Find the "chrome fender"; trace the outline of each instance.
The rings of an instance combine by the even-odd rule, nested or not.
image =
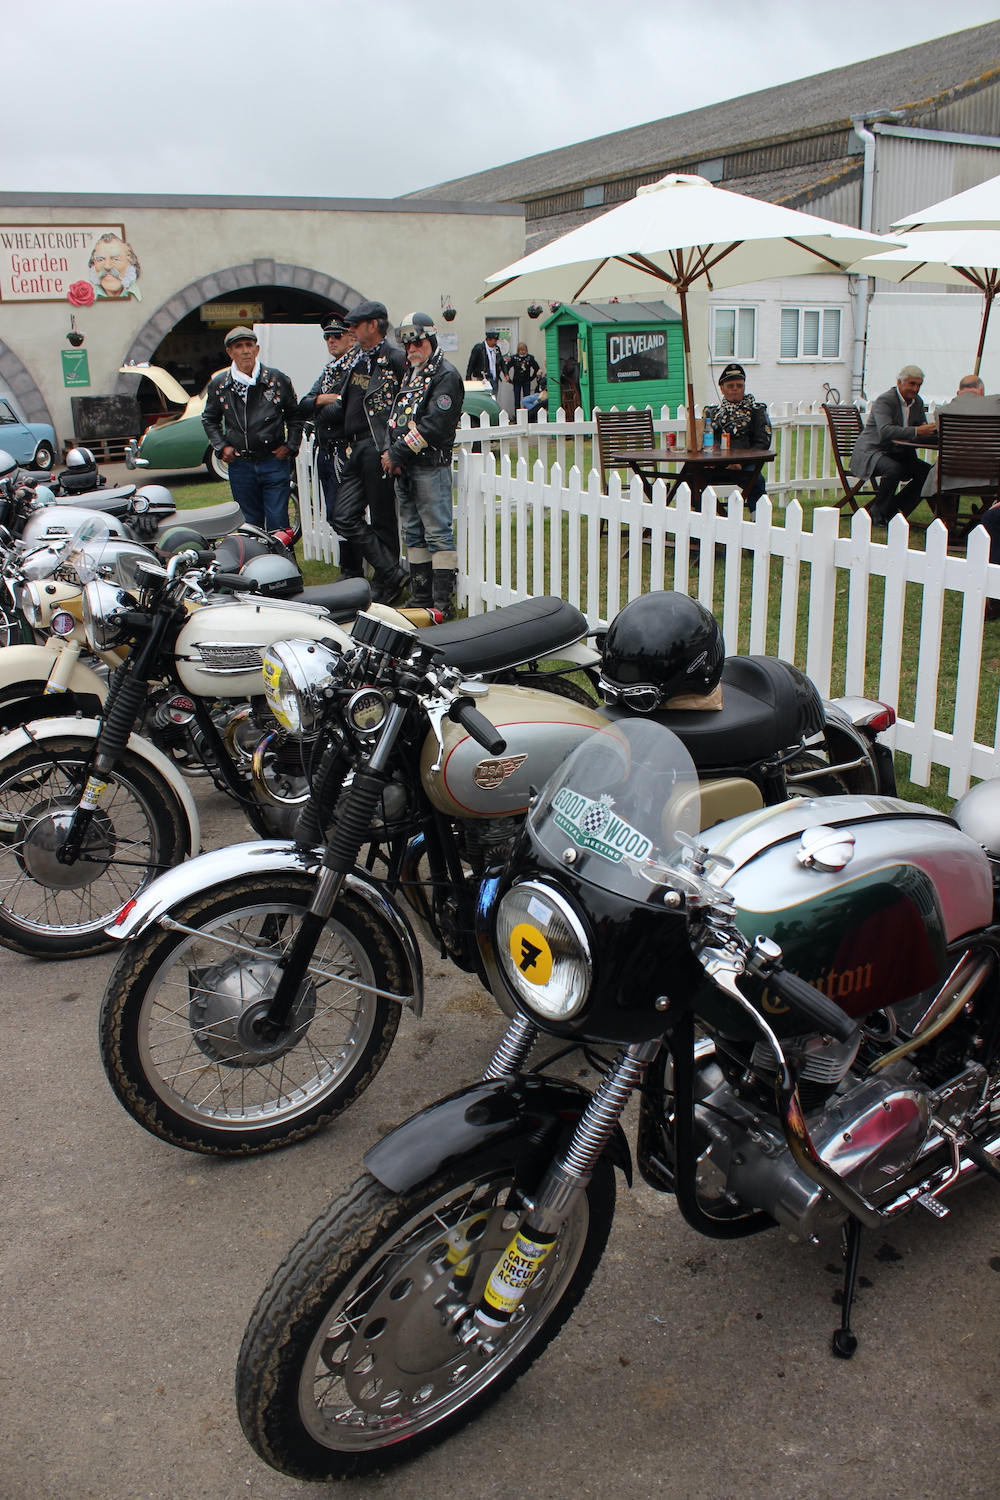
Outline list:
[[[179,771],[155,746],[142,737],[132,734],[128,741],[128,748],[159,775],[173,793],[187,823],[189,847],[192,851],[201,848],[200,824],[196,805]],[[0,768],[8,755],[30,744],[41,744],[64,735],[85,738],[96,738],[100,728],[100,720],[63,717],[36,721],[8,732],[0,736]]]
[[[43,645],[24,644],[6,647],[0,650],[0,689],[18,685],[23,682],[39,680],[47,681],[59,653]],[[91,668],[78,660],[73,669],[68,690],[74,693],[95,695],[103,705],[107,696],[108,684]]]
[[[127,905],[105,932],[124,942],[139,937],[180,904],[236,877],[294,873],[315,875],[324,852],[322,848],[304,851],[287,841],[272,840],[242,843],[206,853],[164,872]],[[417,940],[407,920],[377,884],[358,869],[346,877],[345,886],[387,926],[397,940],[410,971],[407,989],[413,998],[407,1003],[418,1017],[423,1013],[423,968]]]

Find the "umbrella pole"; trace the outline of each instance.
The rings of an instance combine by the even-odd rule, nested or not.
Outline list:
[[[677,286],[682,325],[682,336],[687,412],[687,425],[686,446],[690,452],[698,447],[695,424],[695,413],[688,315],[686,296],[687,287],[681,280]]]
[[[992,277],[985,293],[985,303],[980,335],[973,373],[979,375],[987,330],[992,304],[996,291],[995,282]]]

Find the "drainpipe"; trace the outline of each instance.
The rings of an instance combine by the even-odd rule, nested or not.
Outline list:
[[[864,370],[869,300],[869,276],[858,276],[852,291],[854,302],[854,340],[852,374],[851,401],[855,403],[863,398]],[[861,202],[860,229],[865,232],[872,232],[876,137],[866,126],[866,116],[852,118],[853,129],[864,144],[864,163]]]

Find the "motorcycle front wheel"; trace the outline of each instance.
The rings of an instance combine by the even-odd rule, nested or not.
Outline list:
[[[66,737],[23,746],[0,763],[0,944],[36,957],[69,958],[94,954],[116,946],[105,930],[120,909],[159,873],[182,860],[190,852],[180,807],[145,761],[128,750],[120,757],[86,835],[79,860],[69,865],[60,864],[56,855],[88,777],[93,741]]]
[[[217,1155],[244,1155],[274,1149],[309,1136],[349,1106],[371,1082],[387,1056],[398,1025],[401,1003],[378,991],[400,995],[404,971],[397,950],[370,910],[347,891],[341,896],[316,947],[309,974],[284,1031],[274,1043],[265,1043],[253,1030],[253,1021],[267,1010],[280,976],[279,959],[292,941],[315,888],[312,878],[289,875],[272,882],[250,877],[234,880],[170,912],[173,920],[188,931],[165,931],[158,925],[126,947],[110,978],[100,1017],[100,1045],[105,1070],[119,1101],[138,1123],[158,1137],[186,1150]]]
[[[608,1240],[615,1204],[614,1167],[600,1161],[585,1194],[580,1196],[512,1321],[486,1344],[477,1338],[463,1343],[454,1328],[463,1308],[476,1307],[489,1276],[527,1213],[513,1189],[514,1169],[494,1160],[462,1165],[399,1196],[366,1174],[306,1232],[278,1269],[251,1317],[239,1355],[236,1386],[238,1410],[245,1435],[260,1457],[278,1471],[303,1480],[331,1480],[364,1475],[411,1458],[457,1431],[489,1406],[533,1364],[568,1319],[589,1284]]]

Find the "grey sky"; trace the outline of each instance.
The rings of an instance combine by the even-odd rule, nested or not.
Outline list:
[[[421,0],[173,0],[167,7],[142,3],[108,8],[78,0],[39,0],[6,11],[2,32],[6,86],[0,93],[0,190],[265,194],[388,197],[542,151],[845,64],[998,18],[996,0],[909,0],[905,8],[864,0],[797,6],[789,0],[717,0],[706,6],[660,0]]]

